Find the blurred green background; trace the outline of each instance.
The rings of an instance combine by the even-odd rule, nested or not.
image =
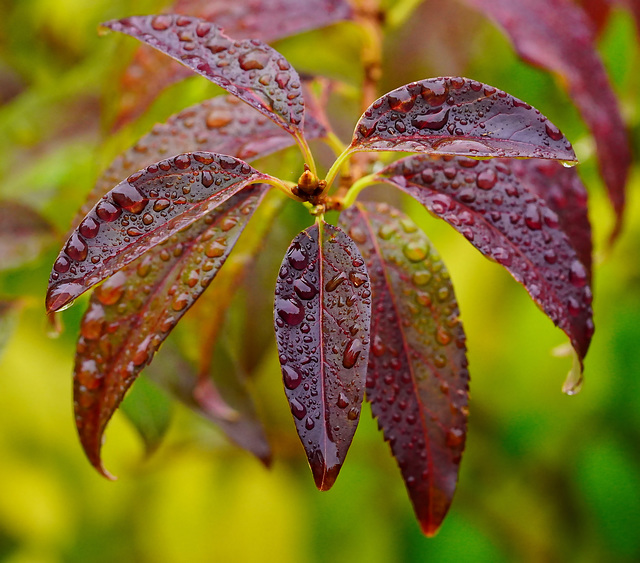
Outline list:
[[[613,219],[595,164],[593,143],[577,112],[552,76],[519,62],[502,34],[482,18],[452,2],[426,1],[408,23],[390,32],[385,49],[384,91],[429,76],[463,74],[501,88],[535,105],[566,133],[581,160],[580,172],[589,190],[596,255],[594,302],[596,332],[586,363],[584,390],[573,398],[559,391],[571,360],[551,354],[567,341],[504,270],[486,260],[461,237],[407,200],[401,202],[430,236],[451,271],[468,339],[472,394],[468,441],[454,504],[437,538],[422,537],[396,467],[367,407],[339,480],[330,492],[317,493],[296,436],[283,392],[274,344],[256,363],[255,389],[276,459],[271,470],[229,443],[218,429],[183,406],[173,404],[171,429],[156,452],[149,456],[136,430],[122,413],[116,414],[108,430],[104,454],[106,466],[120,478],[112,483],[98,476],[83,456],[73,425],[71,383],[75,339],[85,300],[61,315],[66,330],[53,339],[43,308],[48,273],[73,216],[101,170],[155,122],[217,91],[203,79],[193,78],[165,92],[147,115],[115,135],[109,135],[107,118],[113,114],[118,78],[136,42],[116,35],[97,37],[99,21],[160,10],[167,3],[154,0],[3,0],[0,11],[0,199],[27,203],[52,225],[10,268],[0,272],[0,517],[0,560],[10,562],[195,562],[202,561],[355,562],[640,561],[640,174],[636,163],[631,175],[626,229],[612,251],[605,244]],[[282,41],[276,45],[300,70],[325,73],[346,83],[335,96],[337,130],[346,139],[357,116],[359,38],[352,24],[341,24]],[[615,9],[598,42],[637,150],[640,143],[638,34],[628,13]],[[270,241],[267,253],[274,273],[289,241],[309,219],[288,205],[280,234]],[[285,174],[299,175],[299,161],[294,156],[265,163]],[[271,280],[256,324],[271,331]],[[239,356],[252,340],[245,337],[229,344]]]

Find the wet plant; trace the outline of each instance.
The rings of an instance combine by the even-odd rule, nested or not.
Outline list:
[[[451,279],[435,247],[409,216],[386,202],[366,200],[366,188],[380,183],[404,192],[454,228],[484,255],[506,268],[544,312],[570,338],[575,364],[564,388],[573,394],[581,384],[583,363],[593,332],[591,301],[591,239],[584,188],[573,166],[578,161],[571,145],[558,128],[532,106],[495,87],[459,76],[417,80],[370,101],[378,76],[375,56],[365,60],[364,99],[368,103],[347,145],[336,136],[323,110],[322,84],[303,81],[291,64],[262,40],[231,38],[247,21],[247,13],[222,16],[213,9],[201,18],[177,14],[132,17],[104,23],[105,29],[126,33],[181,63],[182,67],[158,58],[157,86],[182,78],[185,68],[202,76],[229,92],[184,110],[159,125],[109,167],[92,192],[92,207],[83,211],[52,268],[46,302],[48,312],[60,311],[96,285],[80,328],[74,376],[74,407],[81,443],[91,463],[106,477],[100,454],[105,428],[132,384],[179,321],[219,273],[227,276],[226,291],[231,295],[262,248],[260,243],[287,198],[308,209],[310,226],[295,237],[284,255],[275,284],[274,326],[285,393],[317,487],[327,491],[337,478],[358,424],[363,400],[367,400],[397,461],[420,525],[427,536],[436,533],[452,501],[467,430],[469,380],[464,333]],[[262,434],[251,431],[225,403],[209,376],[212,354],[204,351],[201,369],[177,395],[210,408],[231,438],[266,461],[270,455]],[[265,174],[249,162],[296,145],[305,161],[295,180]],[[322,18],[312,24],[308,14],[290,18],[286,34],[354,16],[346,3],[320,0]],[[246,228],[249,258],[223,267]],[[323,167],[309,143],[322,141],[335,152],[335,160]],[[219,335],[219,318],[202,338],[210,345]],[[354,15],[366,27],[378,16],[364,9]],[[621,218],[623,197],[620,186],[611,190]],[[324,220],[330,211],[340,212],[336,226]],[[249,220],[263,208],[260,225]],[[373,49],[380,37],[369,29]],[[396,152],[415,153],[396,159]],[[259,29],[254,35],[272,39]]]

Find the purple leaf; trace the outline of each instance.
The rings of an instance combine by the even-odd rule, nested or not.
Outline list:
[[[48,311],[55,311],[64,307],[85,291],[182,229],[207,214],[250,183],[269,178],[242,161],[229,156],[205,152],[183,154],[154,164],[130,176],[102,198],[73,232],[55,262],[50,278],[46,302]]]
[[[338,228],[323,222],[300,233],[292,242],[282,263],[277,281],[274,313],[277,342],[285,390],[301,441],[305,448],[317,488],[327,491],[335,482],[350,445],[359,420],[368,355],[371,306],[371,289],[363,259],[353,241]]]
[[[379,180],[395,185],[416,199],[435,215],[445,220],[468,239],[483,254],[501,264],[525,287],[532,298],[558,327],[568,335],[582,365],[582,361],[587,352],[593,332],[591,301],[592,297],[587,269],[580,261],[567,236],[561,229],[558,216],[542,199],[522,186],[510,167],[509,161],[480,161],[457,157],[434,160],[422,155],[403,159],[389,166],[378,174]]]
[[[608,79],[602,62],[597,52],[591,27],[583,11],[570,0],[466,0],[468,4],[478,8],[495,20],[504,30],[511,40],[516,51],[524,60],[560,75],[567,86],[569,93],[590,129],[596,143],[600,169],[617,217],[612,239],[616,237],[621,227],[625,203],[625,188],[631,157],[628,138],[615,95]]]
[[[298,75],[285,58],[272,48],[256,39],[236,41],[228,37],[215,25],[197,18],[165,14],[167,15],[133,17],[108,22],[102,25],[115,31],[126,33],[174,58],[252,106],[294,136],[302,136],[304,114],[304,104],[300,80]]]
[[[293,145],[294,139],[271,121],[231,95],[214,98],[188,108],[170,117],[166,123],[155,125],[151,132],[143,137],[130,149],[115,159],[99,179],[87,199],[91,205],[127,176],[164,157],[201,150],[230,155],[248,162]],[[306,120],[305,138],[310,139],[326,136],[326,128],[312,117]],[[76,222],[80,221],[91,208],[84,206]]]
[[[174,13],[200,17],[224,29],[226,34],[239,39],[257,39],[268,42],[301,32],[351,18],[352,12],[347,2],[343,0],[262,0],[241,1],[212,0],[178,0],[170,10]],[[141,114],[164,88],[191,75],[190,71],[176,62],[168,61],[159,52],[140,47],[122,79],[123,93],[115,126],[117,128]],[[307,139],[309,134],[307,122],[305,129]]]
[[[103,434],[109,420],[139,373],[152,359],[154,354],[178,321],[206,288],[221,267],[265,192],[264,187],[250,187],[233,196],[215,210],[172,236],[162,244],[149,249],[145,255],[130,263],[97,288],[81,323],[81,335],[78,341],[74,377],[74,398],[76,421],[81,442],[89,460],[103,475],[109,476],[102,466],[100,455]]]
[[[372,342],[366,381],[366,396],[399,465],[418,519],[425,534],[434,536],[448,510],[455,490],[459,466],[466,435],[468,379],[465,339],[451,282],[443,263],[427,238],[407,216],[385,204],[368,204],[355,205],[341,214],[341,225],[358,244],[370,273],[373,296],[371,331]]]
[[[498,89],[469,79],[457,77],[427,79],[406,85],[384,95],[369,107],[357,123],[351,145],[352,150],[402,151],[446,155],[464,155],[474,157],[515,157],[544,158],[576,162],[575,154],[570,144],[558,128],[531,106]]]
[[[561,230],[567,234],[580,262],[584,265],[591,281],[592,263],[592,246],[591,225],[588,217],[587,200],[587,192],[575,168],[567,168],[554,161],[534,160],[513,160],[508,164],[524,188],[528,189],[543,199],[552,210],[557,214]]]

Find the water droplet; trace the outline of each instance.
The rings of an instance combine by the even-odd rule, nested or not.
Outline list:
[[[252,70],[260,70],[265,68],[269,61],[270,57],[269,53],[263,50],[255,49],[241,55],[238,59],[239,65],[241,69],[247,71]]]
[[[88,252],[88,247],[85,241],[76,233],[74,233],[66,244],[65,249],[66,254],[72,259],[79,262],[83,261],[86,259]]]
[[[317,295],[318,291],[316,287],[305,279],[304,278],[300,278],[295,280],[293,285],[296,293],[301,299],[309,300],[314,298]]]
[[[153,29],[159,31],[163,31],[169,28],[172,22],[171,16],[167,15],[158,15],[152,19],[151,25]]]
[[[359,415],[359,410],[354,407],[349,410],[347,414],[347,418],[352,421],[353,421],[357,420]]]
[[[582,263],[577,260],[574,260],[571,265],[570,270],[570,280],[572,284],[576,287],[580,288],[585,286],[587,282],[587,273]]]
[[[294,390],[299,386],[302,381],[302,374],[295,367],[287,365],[283,365],[281,368],[283,377],[283,381],[286,388],[290,390]]]
[[[446,440],[447,446],[453,448],[458,447],[464,443],[465,433],[464,429],[458,428],[451,428],[447,433]]]
[[[204,187],[209,188],[214,182],[214,177],[211,171],[207,170],[203,170],[201,174],[201,181]]]
[[[418,129],[423,130],[423,129],[438,130],[442,128],[448,123],[450,108],[443,108],[434,113],[429,113],[415,116],[411,121],[412,125]]]
[[[224,245],[220,241],[214,240],[209,243],[205,250],[206,257],[213,258],[219,257],[224,255],[226,249]]]
[[[307,410],[305,406],[297,399],[293,398],[290,402],[290,406],[292,414],[299,420],[301,420],[307,415]]]
[[[301,246],[299,242],[295,241],[291,246],[288,251],[288,260],[291,266],[297,270],[303,270],[308,265],[309,259],[306,249]]]
[[[140,213],[146,206],[149,200],[141,194],[136,187],[128,183],[122,183],[111,191],[111,196],[113,200],[117,205],[130,212],[136,214]]]
[[[171,204],[171,202],[167,199],[162,198],[155,201],[155,202],[153,206],[153,210],[157,212],[160,212],[168,208]]]
[[[415,98],[406,88],[401,88],[387,94],[387,98],[390,108],[394,111],[405,113],[409,112],[415,104]]]
[[[436,330],[436,339],[441,345],[446,346],[451,342],[452,338],[451,334],[442,326],[438,326]]]
[[[361,227],[357,226],[353,226],[349,231],[349,236],[356,242],[362,244],[366,242],[367,238],[365,231]]]
[[[80,329],[83,337],[89,340],[97,340],[102,336],[105,323],[105,313],[103,307],[96,303],[92,303],[83,317]]]
[[[445,103],[449,93],[448,88],[446,84],[430,83],[429,86],[423,84],[421,94],[422,98],[432,107],[438,107]]]
[[[556,141],[560,141],[563,137],[563,135],[559,129],[551,122],[547,121],[545,124],[545,129],[547,134],[552,140]]]
[[[494,187],[497,181],[497,177],[496,173],[491,167],[480,172],[477,176],[476,182],[478,187],[484,190],[488,190]]]
[[[124,272],[121,271],[117,272],[97,288],[96,293],[97,299],[104,305],[115,305],[122,297],[126,280],[126,276]]]
[[[315,424],[315,423],[312,418],[308,417],[307,417],[305,421],[305,427],[307,430],[311,430],[314,428]]]
[[[349,341],[346,346],[343,355],[342,366],[347,369],[353,368],[357,361],[359,356],[363,349],[363,345],[361,340],[358,338]]]
[[[531,203],[526,206],[524,217],[525,223],[530,229],[535,230],[539,230],[542,226],[542,222],[540,214],[538,207],[535,204]]]
[[[349,279],[356,288],[359,287],[368,281],[368,276],[364,273],[354,271],[349,274]]]
[[[173,161],[176,168],[183,170],[188,169],[191,165],[191,157],[187,154],[182,154],[175,157]]]
[[[232,120],[232,115],[227,108],[213,108],[207,116],[205,122],[207,127],[211,129],[220,128],[225,126],[229,124]]]
[[[403,253],[407,259],[413,262],[418,262],[425,259],[428,255],[429,251],[426,241],[419,239],[420,240],[411,241],[406,244],[403,248]]]
[[[103,221],[108,222],[112,222],[119,218],[122,213],[122,209],[116,206],[112,203],[107,201],[101,201],[96,207],[96,215]]]
[[[396,228],[392,225],[388,224],[384,224],[379,228],[378,233],[378,235],[381,239],[385,240],[389,240],[394,234],[396,232]]]
[[[325,284],[325,290],[328,292],[332,292],[336,290],[340,285],[348,279],[346,273],[340,272],[331,279]]]
[[[71,262],[66,256],[60,255],[54,264],[53,268],[56,272],[61,273],[65,273],[70,269]]]
[[[172,309],[177,312],[184,310],[190,302],[189,294],[185,293],[181,293],[172,300],[171,307]]]
[[[337,406],[342,409],[346,408],[350,403],[348,398],[345,393],[341,392],[340,393],[337,402]]]
[[[377,333],[374,337],[371,347],[371,350],[374,356],[381,357],[386,352],[386,347],[380,336]]]
[[[305,312],[304,307],[297,297],[293,297],[288,299],[276,299],[276,308],[278,316],[290,325],[294,326],[299,324],[303,321]]]
[[[79,227],[79,231],[85,239],[92,239],[96,237],[99,231],[99,224],[92,216],[87,216],[82,222]]]

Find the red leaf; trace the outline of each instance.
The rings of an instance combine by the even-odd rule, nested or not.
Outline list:
[[[528,189],[543,199],[553,211],[557,214],[561,230],[567,234],[580,262],[584,265],[589,277],[590,283],[592,271],[592,246],[591,225],[588,217],[587,200],[587,192],[575,168],[567,168],[553,161],[513,160],[508,164],[524,188]]]
[[[231,95],[214,98],[188,108],[170,117],[166,123],[156,124],[150,133],[144,136],[130,149],[115,159],[98,180],[88,199],[91,205],[127,176],[167,155],[172,155],[201,150],[230,155],[248,162],[293,145],[294,139],[271,121]],[[314,117],[307,117],[305,137],[309,139],[326,136],[326,129]],[[84,206],[77,223],[88,213],[90,207]]]
[[[50,278],[46,302],[48,311],[60,310],[85,291],[182,229],[207,214],[247,185],[268,178],[242,161],[229,156],[205,152],[183,154],[154,164],[134,174],[114,188],[99,201],[71,235],[55,263]]]
[[[628,138],[615,95],[608,80],[603,64],[596,50],[591,27],[583,11],[570,0],[467,0],[467,3],[483,11],[497,22],[510,38],[518,54],[526,61],[559,74],[564,80],[572,98],[592,132],[596,144],[600,169],[616,214],[617,220],[612,239],[616,237],[621,227],[625,202],[625,187],[631,159]]]
[[[477,157],[523,157],[544,158],[576,162],[575,154],[570,144],[558,129],[534,108],[504,92],[479,82],[457,77],[427,79],[406,85],[390,92],[377,100],[365,112],[357,124],[351,146],[351,150],[364,151],[368,150],[422,152],[431,154],[462,155]]]
[[[378,174],[379,179],[398,187],[412,196],[434,214],[448,222],[486,256],[499,262],[525,287],[532,298],[558,327],[568,335],[582,365],[582,361],[587,352],[593,332],[591,301],[592,297],[587,270],[579,260],[566,234],[560,229],[558,216],[543,200],[523,187],[511,169],[509,161],[480,161],[457,157],[436,160],[420,155],[403,159],[389,166]]]
[[[228,37],[215,25],[197,18],[165,14],[167,15],[133,17],[107,22],[103,25],[110,29],[128,34],[172,57],[249,104],[294,136],[302,135],[304,115],[304,103],[299,76],[283,56],[267,45],[257,40],[234,41]]]
[[[19,202],[5,200],[0,202],[0,270],[15,268],[38,257],[45,247],[54,240],[54,230],[51,224],[32,208]]]
[[[77,426],[81,442],[89,460],[103,475],[109,476],[102,466],[100,456],[102,437],[107,423],[139,373],[151,360],[156,351],[178,321],[207,287],[225,260],[262,197],[265,188],[253,187],[244,190],[232,197],[214,211],[174,235],[163,244],[149,249],[146,255],[127,265],[95,290],[81,324],[81,336],[78,342],[74,378],[74,400]]]
[[[448,273],[428,239],[407,216],[385,204],[358,204],[341,213],[341,224],[359,245],[371,276],[373,296],[371,331],[372,343],[366,382],[366,395],[400,468],[418,519],[425,534],[434,536],[448,510],[455,490],[459,466],[466,435],[468,379],[464,332],[458,318],[459,312]]]
[[[333,485],[343,463],[358,423],[364,388],[364,381],[368,356],[371,307],[369,280],[363,260],[355,244],[338,228],[323,222],[300,233],[292,242],[284,258],[277,281],[274,311],[276,335],[285,390],[300,438],[305,448],[317,487],[326,491]]]
[[[338,21],[350,19],[352,14],[348,3],[343,0],[260,0],[245,1],[209,0],[177,0],[170,12],[200,17],[221,27],[230,36],[241,39],[257,39],[268,42],[311,29],[322,27]],[[123,78],[123,94],[119,113],[115,125],[116,129],[141,114],[164,88],[191,75],[190,71],[181,65],[172,61],[168,61],[157,52],[141,47],[136,51],[133,61],[127,69]],[[308,123],[306,132],[308,138]]]

